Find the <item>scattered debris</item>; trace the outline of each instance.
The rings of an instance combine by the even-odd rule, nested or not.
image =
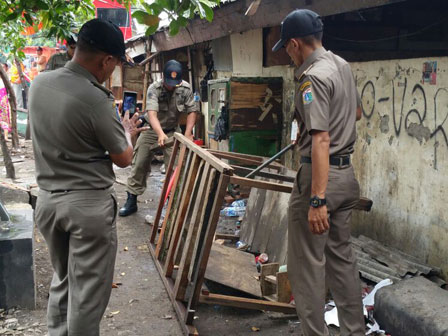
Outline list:
[[[169,320],[173,319],[172,318],[172,315],[166,315],[162,317],[162,319]]]
[[[138,249],[139,250],[144,252],[148,252],[149,254],[149,250],[148,245],[144,244],[142,245],[141,245],[137,247]]]
[[[153,216],[149,215],[146,215],[145,218],[145,222],[148,224],[152,224],[154,223],[154,219]]]
[[[252,327],[251,328],[252,332],[259,332],[260,330],[260,328],[254,326]]]
[[[126,247],[128,246],[124,247],[124,251],[128,251],[128,247]]]

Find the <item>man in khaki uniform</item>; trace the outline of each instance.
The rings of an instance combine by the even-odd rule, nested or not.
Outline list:
[[[71,36],[67,41],[67,51],[65,52],[55,54],[51,56],[45,68],[45,70],[55,70],[59,68],[64,67],[67,62],[71,60],[74,54],[76,47],[76,43],[75,39]]]
[[[329,333],[324,321],[325,291],[327,282],[337,306],[342,336],[354,335],[360,336],[365,334],[360,282],[355,257],[349,242],[350,236],[349,222],[352,210],[359,200],[359,186],[354,174],[350,158],[356,138],[355,122],[360,116],[359,98],[350,66],[346,61],[323,48],[321,43],[323,26],[320,16],[309,10],[295,10],[288,15],[282,23],[281,32],[281,40],[274,46],[273,52],[284,46],[297,67],[298,90],[295,101],[296,107],[295,115],[299,125],[299,135],[298,142],[301,158],[301,163],[290,199],[289,210],[288,243],[288,272],[303,333],[308,336],[328,335]]]
[[[47,318],[49,336],[86,335],[99,335],[99,323],[108,303],[111,291],[117,244],[116,225],[117,203],[113,185],[115,179],[112,162],[121,167],[129,166],[132,158],[132,138],[144,128],[137,129],[137,115],[130,120],[127,113],[121,124],[116,113],[112,93],[100,84],[109,78],[116,66],[122,62],[125,51],[124,39],[120,29],[109,22],[94,19],[83,25],[80,32],[77,50],[73,59],[64,68],[40,74],[32,84],[30,91],[30,120],[35,158],[37,182],[40,189],[35,212],[35,220],[47,243],[54,272],[49,295]]]
[[[190,84],[182,80],[182,68],[180,63],[174,60],[170,60],[165,64],[163,74],[163,79],[155,82],[148,88],[146,108],[148,112],[146,117],[152,128],[151,130],[142,134],[137,141],[132,163],[132,168],[131,175],[127,181],[127,200],[124,206],[119,211],[119,216],[127,216],[137,211],[137,196],[143,194],[146,188],[146,182],[148,174],[151,169],[151,162],[154,154],[149,150],[151,146],[157,143],[162,147],[165,167],[167,168],[172,151],[171,148],[165,148],[164,143],[168,137],[172,137],[176,131],[179,131],[179,119],[182,113],[188,114],[186,126],[185,136],[193,141],[193,128],[195,124],[198,107],[193,94]]]

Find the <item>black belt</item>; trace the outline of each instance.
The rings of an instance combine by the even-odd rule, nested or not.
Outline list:
[[[44,190],[52,194],[55,193],[65,193],[75,191],[91,191],[106,190],[110,188],[112,186],[107,186],[109,187],[100,188],[82,189],[76,189],[58,190]]]
[[[170,128],[172,129],[162,129],[165,134],[168,133],[169,133],[175,130],[175,128]]]
[[[329,159],[329,164],[333,166],[337,166],[339,167],[343,166],[347,166],[351,164],[351,161],[350,156],[330,156]],[[312,160],[311,161],[311,157],[306,157],[302,156],[300,160],[300,163],[306,163],[311,164]]]

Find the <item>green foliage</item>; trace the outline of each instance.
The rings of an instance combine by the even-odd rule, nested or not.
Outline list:
[[[0,25],[2,28],[0,31],[0,50],[5,50],[11,53],[11,58],[17,56],[22,59],[25,56],[21,50],[27,44],[27,38],[22,33],[26,28],[33,27],[35,32],[40,29],[40,36],[48,38],[56,38],[62,40],[66,39],[70,36],[72,32],[77,31],[83,23],[94,17],[94,8],[91,0],[0,0]],[[137,2],[137,0],[116,0],[120,3],[129,7]],[[156,21],[148,21],[148,23],[154,24]]]
[[[143,9],[134,12],[132,17],[136,18],[139,23],[147,25],[146,35],[150,35],[156,32],[159,26],[160,20],[156,20],[155,17],[160,17],[160,13],[167,13],[170,20],[169,31],[170,35],[176,35],[182,27],[186,27],[189,19],[192,19],[197,13],[201,19],[207,19],[210,23],[213,19],[214,15],[213,7],[218,5],[223,1],[219,0],[154,0],[150,5],[144,0],[140,0]]]

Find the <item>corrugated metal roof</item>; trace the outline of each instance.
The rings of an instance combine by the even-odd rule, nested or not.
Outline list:
[[[408,277],[424,275],[437,278],[441,273],[440,269],[420,262],[415,258],[396,249],[391,247],[387,247],[379,242],[361,235],[357,238],[352,237],[351,242],[357,258],[359,271],[364,278],[377,283],[384,279],[388,278],[395,282],[397,282]],[[438,279],[437,283],[442,283],[444,280]]]

